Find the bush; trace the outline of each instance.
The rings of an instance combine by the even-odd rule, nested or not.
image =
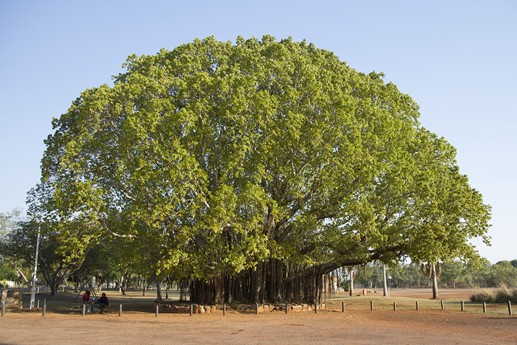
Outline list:
[[[469,299],[473,302],[477,302],[498,303],[506,303],[510,300],[513,303],[517,303],[517,288],[510,289],[505,286],[501,286],[495,293],[489,290],[485,289],[481,289],[477,290]]]
[[[496,293],[495,298],[495,302],[498,303],[505,303],[509,300],[511,300],[511,291],[505,286],[501,286]]]
[[[495,297],[493,293],[489,290],[485,289],[478,289],[469,299],[473,302],[484,302],[491,303],[495,301]]]

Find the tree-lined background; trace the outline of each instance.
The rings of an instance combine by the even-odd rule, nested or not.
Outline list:
[[[129,56],[124,72],[115,77],[113,87],[105,85],[83,91],[66,113],[53,120],[53,133],[47,138],[40,182],[28,195],[30,219],[16,223],[15,229],[2,237],[3,264],[29,264],[39,230],[42,237],[42,272],[53,291],[66,279],[78,287],[93,276],[98,283],[113,281],[124,287],[137,277],[140,284],[155,283],[160,299],[162,285],[178,284],[187,290],[193,303],[247,302],[318,303],[330,278],[360,265],[364,271],[374,262],[411,270],[400,262],[410,262],[426,267],[435,287],[445,264],[484,267],[469,240],[480,237],[488,244],[490,209],[461,172],[456,161],[454,147],[419,124],[418,104],[391,83],[384,83],[382,73],[361,73],[349,67],[332,53],[308,43],[264,36],[261,40],[238,38],[235,43],[206,38],[149,56]]]

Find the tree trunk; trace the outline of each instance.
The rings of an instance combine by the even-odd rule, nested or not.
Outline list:
[[[162,296],[161,283],[157,277],[155,281],[156,283],[157,292],[156,290],[157,296],[157,300],[160,301],[162,300]]]
[[[432,285],[433,295],[433,299],[438,299],[438,285],[437,280],[436,263],[431,263],[431,271]]]
[[[354,292],[354,277],[355,273],[354,268],[351,268],[350,271],[350,283],[349,292],[349,296],[353,296]]]
[[[389,295],[389,293],[387,281],[387,277],[386,266],[384,262],[383,265],[383,296],[388,297]]]
[[[318,267],[309,267],[299,264],[287,263],[281,260],[272,259],[258,265],[255,269],[249,269],[234,275],[229,274],[207,281],[190,280],[186,282],[190,293],[191,302],[204,303],[220,303],[236,301],[244,303],[282,303],[289,302],[310,304],[321,301],[325,297],[327,292],[333,292],[333,276],[323,271]],[[353,295],[353,280],[354,270],[350,269],[352,281],[351,288],[351,295]],[[180,300],[184,293],[180,292]]]
[[[221,277],[217,277],[213,279],[214,283],[214,288],[215,292],[214,301],[215,304],[220,304],[224,303],[224,275],[219,276]]]
[[[119,288],[122,295],[126,295],[126,292],[129,278],[125,275],[122,275],[120,281]]]

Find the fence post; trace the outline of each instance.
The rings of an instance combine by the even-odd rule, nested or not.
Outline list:
[[[1,304],[1,316],[3,317],[5,314],[5,301],[2,301]]]
[[[508,300],[508,310],[509,316],[512,316],[512,305],[510,300]]]
[[[416,301],[416,311],[419,311],[419,301]]]
[[[122,304],[120,304],[119,307],[119,318],[122,314]]]
[[[46,308],[47,306],[46,299],[44,299],[42,312],[42,316],[43,318],[46,314]]]
[[[157,317],[159,313],[159,304],[157,303],[155,303],[155,317]]]
[[[226,316],[226,304],[223,303],[223,316]]]
[[[483,302],[483,312],[485,315],[487,310],[486,307],[487,309],[486,302]]]
[[[285,306],[285,314],[288,314],[288,304],[286,301]]]
[[[393,305],[393,311],[396,311],[396,303],[394,300]]]
[[[37,304],[36,309],[39,309],[40,308],[39,304],[40,306],[40,301],[41,300],[37,299]]]
[[[373,311],[373,302],[371,299],[370,304],[370,310]]]
[[[314,303],[314,309],[315,313],[317,313],[318,305],[317,303]]]
[[[260,304],[256,303],[256,315],[260,314],[259,313],[259,305]]]
[[[86,304],[83,303],[82,314],[83,318],[85,316],[86,310]]]
[[[464,309],[464,301],[461,301],[461,310],[463,313]]]
[[[441,310],[444,310],[444,303],[443,299],[439,302],[441,302]]]
[[[191,304],[190,307],[190,316],[194,315],[193,314],[193,304]]]
[[[342,305],[342,311],[344,314],[345,310],[345,303],[343,300]]]

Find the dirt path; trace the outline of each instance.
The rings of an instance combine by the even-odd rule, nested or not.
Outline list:
[[[491,318],[478,315],[431,311],[421,312],[366,312],[342,313],[334,312],[277,314],[245,315],[241,314],[211,315],[161,314],[157,317],[151,313],[114,314],[88,315],[84,317],[80,315],[47,314],[44,318],[34,313],[7,314],[0,321],[0,344],[174,344],[355,344],[517,344],[517,318]]]

